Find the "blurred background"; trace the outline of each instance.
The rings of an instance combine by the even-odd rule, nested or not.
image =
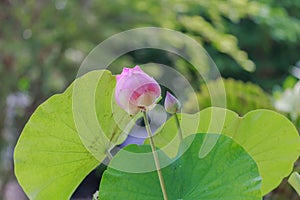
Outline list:
[[[0,0],[0,107],[1,111],[0,120],[0,172],[0,198],[5,200],[26,199],[15,179],[13,171],[13,149],[22,129],[35,108],[53,94],[62,92],[76,77],[77,71],[82,61],[93,48],[101,42],[112,35],[132,28],[152,26],[167,28],[182,32],[193,38],[205,48],[216,64],[223,78],[227,95],[228,107],[242,115],[255,108],[266,108],[276,110],[286,115],[300,130],[300,83],[296,84],[300,78],[300,0],[197,0],[163,0],[159,1],[121,0],[108,1],[82,0],[75,1],[61,0]],[[208,107],[210,103],[210,97],[203,80],[195,78],[195,69],[188,63],[169,53],[151,49],[132,51],[116,60],[112,65],[125,66],[155,62],[171,66],[183,73],[197,91],[198,101],[191,98],[185,107],[192,110],[194,105],[198,104],[202,108]],[[300,198],[284,179],[280,186],[264,198],[268,200],[295,200]],[[300,163],[296,163],[294,170],[300,170]],[[215,80],[207,84],[218,84],[219,80]],[[100,176],[97,172],[94,176]]]

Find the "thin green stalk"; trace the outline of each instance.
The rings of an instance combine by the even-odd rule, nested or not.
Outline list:
[[[144,120],[146,129],[150,140],[150,144],[152,151],[156,168],[158,175],[161,188],[164,200],[168,200],[167,194],[163,178],[158,157],[152,136],[152,132],[150,128],[150,126],[146,113],[146,111],[142,111],[143,113]]]
[[[179,119],[178,118],[177,113],[174,113],[175,120],[178,131],[178,136],[181,143],[183,139],[182,131],[180,125]]]
[[[180,143],[179,147],[178,154],[180,156],[182,156],[183,152],[183,146],[181,147],[180,145],[182,145],[183,136],[182,131],[178,117],[177,113],[172,114],[174,115],[175,120],[178,131],[178,135]],[[178,178],[178,183],[180,184],[180,188],[182,187],[182,183],[181,179],[182,181],[183,172],[181,166],[182,168],[182,163],[180,157],[177,161],[179,167],[178,169],[179,173]],[[180,198],[182,194],[181,193],[180,191]]]

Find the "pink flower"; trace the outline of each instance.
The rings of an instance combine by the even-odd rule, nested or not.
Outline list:
[[[127,112],[132,115],[136,114],[142,109],[146,109],[155,104],[156,100],[161,96],[161,90],[159,84],[151,77],[142,71],[138,65],[133,68],[124,68],[121,74],[116,76],[117,82],[115,92],[115,97],[117,104]]]
[[[164,105],[165,109],[168,113],[172,114],[176,113],[180,110],[181,106],[180,102],[171,94],[167,91],[167,92]]]

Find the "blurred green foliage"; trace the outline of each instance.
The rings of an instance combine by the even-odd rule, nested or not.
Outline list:
[[[223,76],[257,83],[263,88],[270,91],[275,83],[280,85],[288,74],[291,67],[300,58],[299,54],[300,48],[300,0],[294,0],[199,0],[164,0],[160,1],[118,0],[111,1],[107,0],[96,1],[90,0],[69,1],[65,0],[40,1],[30,0],[1,0],[0,5],[0,20],[1,24],[0,35],[0,108],[3,112],[0,116],[0,130],[3,130],[5,114],[5,102],[8,94],[17,91],[22,91],[30,95],[33,101],[26,115],[15,127],[21,129],[28,117],[39,104],[52,94],[62,91],[75,78],[79,65],[88,53],[99,43],[112,35],[132,28],[150,26],[155,26],[168,28],[182,32],[190,36],[203,45],[217,65]],[[188,68],[189,64],[184,62],[180,62],[157,51],[136,51],[124,56],[117,61],[118,65],[126,65],[141,64],[149,60],[171,65],[181,69],[193,76],[193,69]],[[199,85],[200,81],[194,78],[190,78],[194,85]]]
[[[271,96],[266,93],[258,86],[250,82],[246,83],[237,80],[231,79],[222,79],[220,78],[205,84],[200,84],[200,90],[195,96],[191,95],[189,99],[184,106],[185,109],[192,113],[198,111],[194,109],[199,105],[199,109],[202,110],[205,108],[212,106],[211,103],[211,96],[209,92],[208,88],[218,88],[218,87],[222,81],[225,87],[226,95],[226,104],[227,108],[236,112],[241,116],[245,115],[249,111],[262,108],[269,109],[274,109],[272,105]],[[221,98],[222,93],[216,94],[216,99],[220,95]],[[196,97],[197,99],[192,98]]]
[[[299,59],[297,52],[299,48],[300,23],[299,16],[300,3],[296,0],[291,1],[261,0],[254,1],[244,0],[216,0],[208,1],[204,0],[174,1],[169,0],[159,1],[118,0],[112,1],[105,0],[101,1],[68,1],[64,0],[44,1],[36,1],[32,0],[26,1],[6,0],[1,2],[1,12],[0,17],[2,24],[0,43],[1,61],[0,69],[1,75],[1,104],[3,109],[3,102],[7,93],[16,90],[28,91],[39,102],[54,92],[62,91],[73,78],[80,63],[87,54],[96,45],[113,34],[136,27],[153,26],[165,27],[183,32],[193,37],[206,48],[224,76],[253,81],[261,83],[264,87],[270,89],[272,84],[266,81],[280,77],[287,72],[287,67]],[[131,54],[124,62],[129,64],[134,62],[137,54]],[[255,65],[257,66],[256,77],[246,71],[255,71]]]

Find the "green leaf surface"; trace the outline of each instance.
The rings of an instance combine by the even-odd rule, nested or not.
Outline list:
[[[199,125],[196,132],[203,133],[221,133],[230,137],[242,146],[252,157],[257,163],[262,179],[262,195],[266,194],[279,185],[283,178],[287,176],[291,173],[294,163],[300,155],[300,137],[294,125],[284,116],[273,111],[263,109],[252,111],[241,117],[232,111],[222,108],[211,107],[203,110],[194,115],[183,114],[179,115],[184,138],[193,133],[191,129],[195,129],[195,124]],[[178,150],[179,140],[177,136],[177,130],[174,118],[172,116],[166,123],[154,136],[155,144],[160,148],[166,152],[169,156],[174,157]],[[212,149],[218,138],[216,137],[209,140],[205,145],[209,147],[206,153]]]
[[[192,200],[198,199],[213,200],[231,200],[235,199],[252,200],[262,199],[260,189],[261,179],[255,162],[242,147],[226,136],[221,135],[212,151],[204,158],[199,158],[198,153],[201,145],[206,135],[204,134],[199,134],[187,137],[184,141],[182,147],[188,148],[183,155],[177,159],[174,159],[172,164],[162,169],[164,179],[169,200],[177,199]],[[152,171],[143,173],[132,173],[116,170],[110,166],[121,165],[125,161],[135,167],[139,165],[143,167],[139,159],[130,158],[121,152],[113,158],[108,169],[104,174],[101,182],[99,199],[106,200],[124,199],[145,200],[156,200],[163,199],[156,171]],[[143,154],[151,151],[150,146],[146,145],[137,146],[131,145],[124,149],[130,152]],[[154,161],[150,159],[147,163],[154,166]],[[165,158],[166,156],[160,154],[160,160]],[[207,137],[214,137],[214,134],[208,134]]]
[[[71,89],[62,94],[55,95],[38,107],[26,125],[19,139],[15,149],[14,159],[15,165],[15,173],[19,182],[30,199],[35,200],[46,200],[69,199],[76,188],[86,175],[100,163],[86,149],[83,145],[76,131],[75,125],[73,121],[72,114]]]
[[[110,71],[104,70],[96,70],[98,71],[93,71],[75,81],[73,89],[73,112],[75,124],[79,135],[83,143],[88,150],[100,161],[104,159],[103,155],[105,155],[107,151],[116,145],[122,143],[126,138],[126,134],[121,135],[122,132],[126,133],[134,123],[130,123],[132,117],[128,114],[115,103],[114,90],[116,82],[116,77],[111,75]]]
[[[113,89],[115,85],[115,78],[109,71],[93,71],[76,80],[64,93],[53,96],[37,108],[26,125],[16,145],[14,158],[15,166],[15,172],[19,182],[30,199],[39,200],[59,200],[69,199],[76,188],[88,173],[96,167],[106,156],[106,152],[110,145],[117,141],[121,131],[114,120],[111,111],[112,109]],[[115,106],[115,113],[121,113],[118,117],[123,116],[123,123],[132,118]]]
[[[295,172],[294,171],[290,177],[289,177],[288,181],[291,186],[295,189],[299,196],[300,196],[300,177],[299,173]]]

